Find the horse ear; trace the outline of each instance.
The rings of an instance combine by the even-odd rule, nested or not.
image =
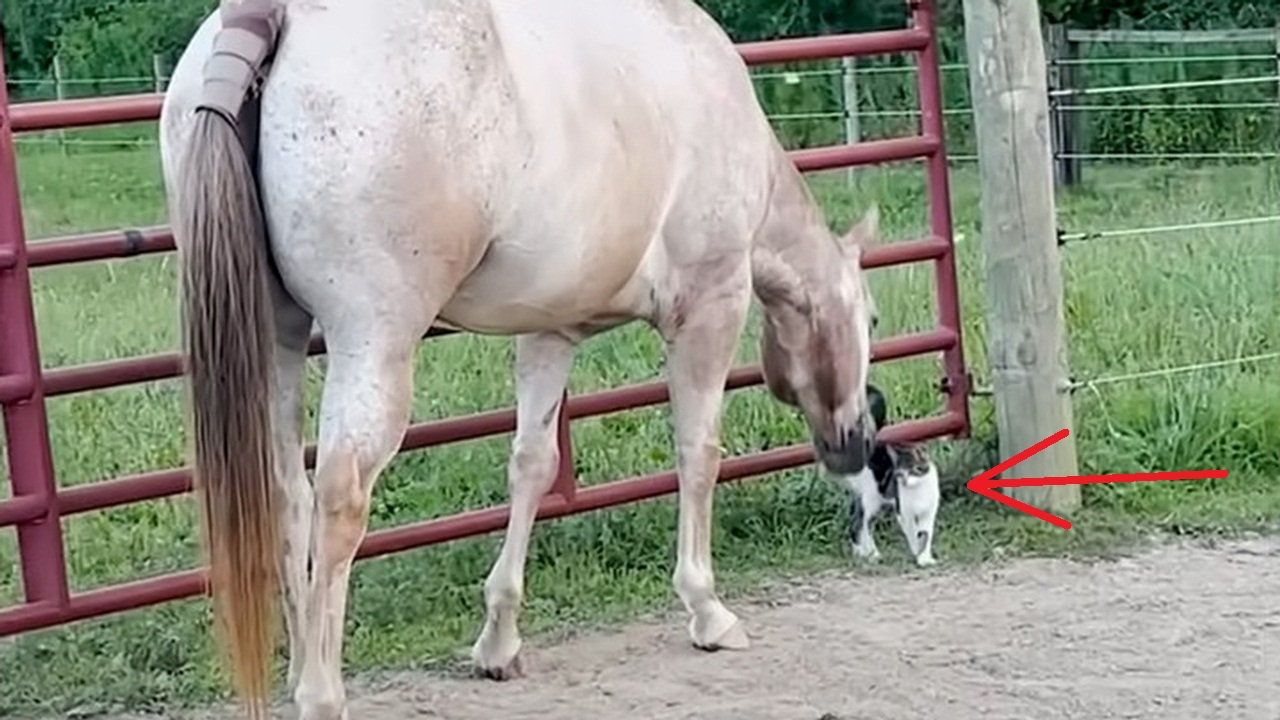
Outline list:
[[[880,213],[878,203],[873,202],[860,220],[842,236],[841,241],[846,248],[863,252],[869,247],[878,243],[879,237]]]

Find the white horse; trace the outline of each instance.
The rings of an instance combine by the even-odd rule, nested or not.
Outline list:
[[[289,683],[304,720],[346,718],[341,656],[349,572],[364,534],[375,481],[400,444],[410,416],[414,348],[431,325],[516,337],[517,426],[507,472],[512,512],[501,551],[485,583],[486,620],[472,651],[475,665],[493,679],[517,673],[524,572],[535,512],[557,468],[556,419],[576,348],[583,338],[637,319],[651,324],[666,341],[679,485],[678,555],[672,582],[689,613],[692,642],[702,649],[747,647],[747,634],[714,592],[710,534],[724,384],[753,292],[764,308],[763,362],[771,394],[804,412],[821,463],[844,475],[864,468],[876,430],[866,399],[872,307],[860,262],[862,248],[878,235],[875,208],[845,235],[835,235],[759,108],[744,62],[723,30],[691,0],[225,0],[194,35],[174,71],[159,123],[165,183],[181,265],[184,344],[190,377],[194,458],[216,621],[239,694],[252,718],[265,714],[278,587],[283,586],[290,645]],[[301,418],[305,346],[314,320],[329,348],[314,481],[304,471]]]

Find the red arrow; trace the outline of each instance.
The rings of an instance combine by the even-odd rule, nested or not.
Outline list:
[[[1073,527],[1069,521],[997,492],[996,488],[1013,487],[1032,487],[1052,485],[1076,485],[1096,483],[1160,481],[1165,480],[1196,480],[1228,477],[1228,470],[1218,470],[1171,472],[1131,473],[1104,475],[1089,475],[1000,480],[992,479],[1001,472],[1067,437],[1070,431],[1064,428],[969,481],[966,486],[971,491],[1065,529]]]

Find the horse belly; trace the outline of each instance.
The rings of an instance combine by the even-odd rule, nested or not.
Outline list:
[[[466,278],[439,315],[442,321],[474,332],[503,334],[558,330],[577,326],[618,324],[645,314],[648,309],[647,256],[659,246],[647,237],[602,238],[591,244],[575,243],[554,235],[523,238],[516,236],[496,238],[475,270]],[[613,249],[612,257],[623,262],[601,263],[592,258],[609,257],[608,250]]]
[[[550,53],[539,53],[527,33],[537,24],[506,17],[499,24],[506,60],[512,69],[513,105],[506,114],[517,119],[514,132],[526,140],[523,151],[514,151],[503,173],[505,191],[492,208],[493,233],[484,256],[443,309],[440,318],[478,332],[524,332],[613,324],[648,313],[649,278],[662,263],[662,252],[657,252],[682,173],[680,140],[688,141],[681,121],[670,112],[668,94],[639,72],[640,62],[629,48],[606,50],[582,36]],[[575,36],[573,22],[557,25],[544,16],[541,21]]]

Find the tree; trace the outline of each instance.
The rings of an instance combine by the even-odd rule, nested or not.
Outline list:
[[[70,75],[80,77],[90,77],[108,75],[148,75],[152,68],[152,59],[155,54],[170,58],[178,55],[200,23],[217,4],[217,0],[135,0],[119,4],[109,12],[84,13],[64,24],[56,40],[56,49]]]

